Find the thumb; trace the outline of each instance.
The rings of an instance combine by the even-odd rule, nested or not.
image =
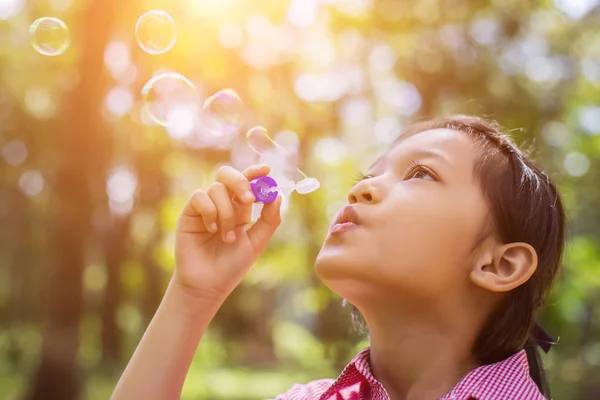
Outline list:
[[[249,238],[257,254],[260,254],[264,249],[281,222],[281,217],[280,212],[282,200],[281,196],[278,196],[275,201],[264,205],[260,217],[251,227],[247,232]]]

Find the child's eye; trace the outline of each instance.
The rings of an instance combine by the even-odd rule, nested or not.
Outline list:
[[[437,176],[420,162],[412,162],[408,168],[409,173],[407,174],[406,179],[420,179],[437,181]]]
[[[409,174],[409,178],[416,179],[422,179],[435,180],[431,174],[427,171],[422,169],[417,169],[413,171]]]

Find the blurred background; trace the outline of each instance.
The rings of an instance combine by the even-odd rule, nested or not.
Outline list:
[[[384,151],[404,126],[419,118],[460,113],[491,117],[510,129],[516,140],[533,148],[539,161],[559,181],[571,222],[564,267],[541,319],[548,332],[561,340],[545,358],[555,399],[600,399],[600,176],[600,2],[596,0],[253,0],[100,1],[96,0],[0,0],[0,399],[107,399],[160,301],[173,268],[173,234],[177,215],[190,192],[209,183],[217,167],[226,163],[239,168],[268,160],[277,176],[298,180],[298,169],[321,182],[322,188],[310,194],[286,196],[282,226],[252,270],[219,312],[198,349],[184,388],[183,399],[265,399],[285,391],[294,383],[335,376],[367,342],[352,330],[349,309],[317,280],[312,265],[331,218],[344,202],[354,176]],[[274,153],[255,152],[243,133],[257,124],[267,128]],[[188,105],[208,101],[209,110],[172,106],[184,97]],[[139,18],[150,10],[164,10],[173,20],[162,14],[147,23]],[[49,19],[31,27],[39,17],[55,17],[64,22]],[[162,85],[146,84],[152,78]]]

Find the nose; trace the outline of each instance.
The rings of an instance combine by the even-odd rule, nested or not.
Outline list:
[[[359,203],[378,203],[381,199],[381,194],[378,188],[368,180],[366,180],[358,183],[351,189],[348,195],[348,201],[350,204]]]

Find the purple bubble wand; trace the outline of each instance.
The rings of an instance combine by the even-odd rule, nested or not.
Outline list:
[[[317,190],[320,186],[320,182],[315,178],[307,178],[295,183],[291,181],[287,184],[279,186],[273,178],[269,176],[264,176],[255,179],[250,182],[252,190],[256,198],[256,203],[271,203],[277,198],[278,192],[284,195],[288,195],[295,191],[300,194],[307,194]]]

